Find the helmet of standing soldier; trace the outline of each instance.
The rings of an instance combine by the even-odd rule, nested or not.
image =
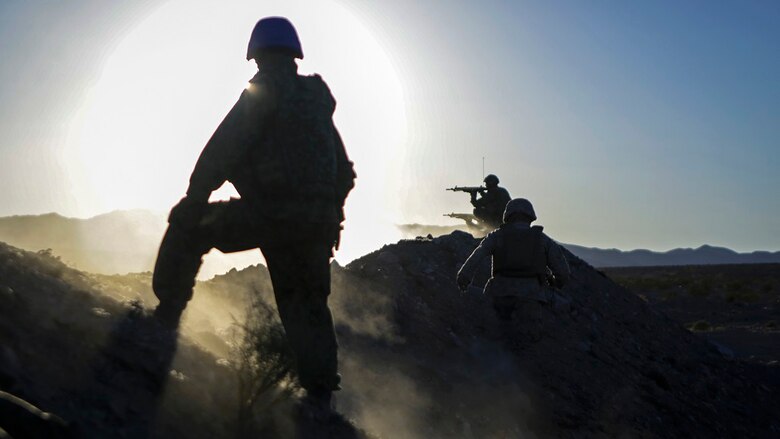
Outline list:
[[[535,221],[537,218],[533,206],[529,200],[522,198],[516,198],[518,199],[513,199],[507,203],[503,216],[503,221],[507,223],[519,216],[531,222]]]
[[[498,177],[497,176],[493,174],[489,174],[484,178],[483,182],[487,185],[498,185],[499,181]]]
[[[256,59],[265,51],[273,51],[286,53],[295,58],[303,59],[303,54],[301,44],[296,31],[290,21],[282,17],[267,17],[258,21],[254,28],[249,41],[247,52],[247,60]]]

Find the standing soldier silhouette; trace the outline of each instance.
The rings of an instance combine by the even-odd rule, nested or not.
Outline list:
[[[488,256],[492,256],[492,275],[483,292],[492,300],[494,308],[502,321],[509,321],[514,318],[525,328],[527,337],[533,340],[541,336],[541,321],[543,308],[549,304],[549,297],[546,290],[548,274],[548,269],[554,275],[553,284],[557,287],[562,287],[569,281],[570,271],[567,262],[559,245],[545,234],[541,226],[530,226],[537,218],[532,205],[528,200],[520,198],[511,200],[507,205],[503,217],[503,224],[496,230],[487,235],[464,263],[457,276],[457,283],[460,289],[465,291],[471,283],[481,261]]]
[[[327,302],[330,291],[330,259],[338,245],[345,199],[354,185],[355,172],[332,120],[336,101],[319,75],[303,76],[297,74],[296,58],[304,58],[296,30],[286,18],[270,17],[258,21],[248,44],[247,60],[255,60],[259,70],[207,143],[195,166],[186,195],[170,212],[168,228],[161,244],[153,275],[153,289],[160,301],[154,316],[165,326],[175,330],[193,291],[194,282],[204,254],[214,247],[227,253],[260,248],[268,265],[280,317],[295,358],[300,383],[311,400],[329,407],[332,391],[339,389],[340,376],[337,372],[337,343],[331,314]],[[241,198],[215,203],[208,202],[211,193],[226,181],[233,183]]]

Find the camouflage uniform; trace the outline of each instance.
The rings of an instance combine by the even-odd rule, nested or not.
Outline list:
[[[213,247],[225,252],[236,252],[259,247],[267,262],[281,319],[296,357],[301,384],[308,390],[336,390],[338,386],[336,337],[327,300],[330,290],[330,259],[343,217],[342,205],[354,182],[355,175],[332,119],[336,102],[320,76],[299,76],[293,61],[286,63],[263,65],[206,145],[191,176],[187,197],[171,211],[168,229],[161,245],[154,273],[153,286],[160,303],[159,309],[183,310],[190,298],[202,256]],[[218,203],[206,203],[210,193],[228,180],[234,185],[242,198]]]
[[[548,268],[553,272],[558,286],[563,286],[568,282],[570,273],[568,265],[559,245],[543,233],[541,225],[531,227],[529,222],[512,222],[503,225],[485,237],[463,265],[458,275],[458,284],[463,284],[471,281],[481,261],[488,256],[492,256],[492,275],[483,292],[492,299],[495,310],[503,321],[514,318],[523,326],[529,338],[537,338],[541,333],[541,323],[543,308],[550,300],[546,277]]]
[[[489,187],[483,195],[478,199],[472,198],[471,203],[474,207],[473,213],[477,218],[494,227],[500,226],[502,221],[502,216],[507,203],[511,200],[511,196],[505,188],[497,187]]]

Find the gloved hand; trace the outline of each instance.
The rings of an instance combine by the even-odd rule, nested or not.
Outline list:
[[[471,281],[464,276],[458,275],[457,277],[457,281],[458,287],[462,292],[467,292],[468,288],[471,283]]]
[[[187,230],[190,230],[196,228],[205,214],[208,206],[208,202],[190,197],[184,197],[172,208],[168,218],[169,224],[174,224]]]

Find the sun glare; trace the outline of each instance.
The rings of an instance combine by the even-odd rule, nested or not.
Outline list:
[[[105,62],[101,76],[87,94],[82,107],[74,114],[68,144],[72,184],[83,216],[116,209],[145,208],[166,211],[184,194],[193,165],[209,137],[256,70],[254,63],[245,61],[246,42],[255,22],[263,16],[278,15],[289,17],[299,31],[306,57],[299,64],[301,73],[320,73],[328,83],[338,103],[335,119],[358,171],[357,186],[347,204],[348,221],[339,260],[348,261],[398,237],[393,225],[398,207],[392,193],[404,146],[407,127],[400,79],[383,48],[355,14],[335,1],[250,1],[222,2],[173,0],[164,4],[127,34]],[[219,190],[221,198],[233,194],[229,187]]]

